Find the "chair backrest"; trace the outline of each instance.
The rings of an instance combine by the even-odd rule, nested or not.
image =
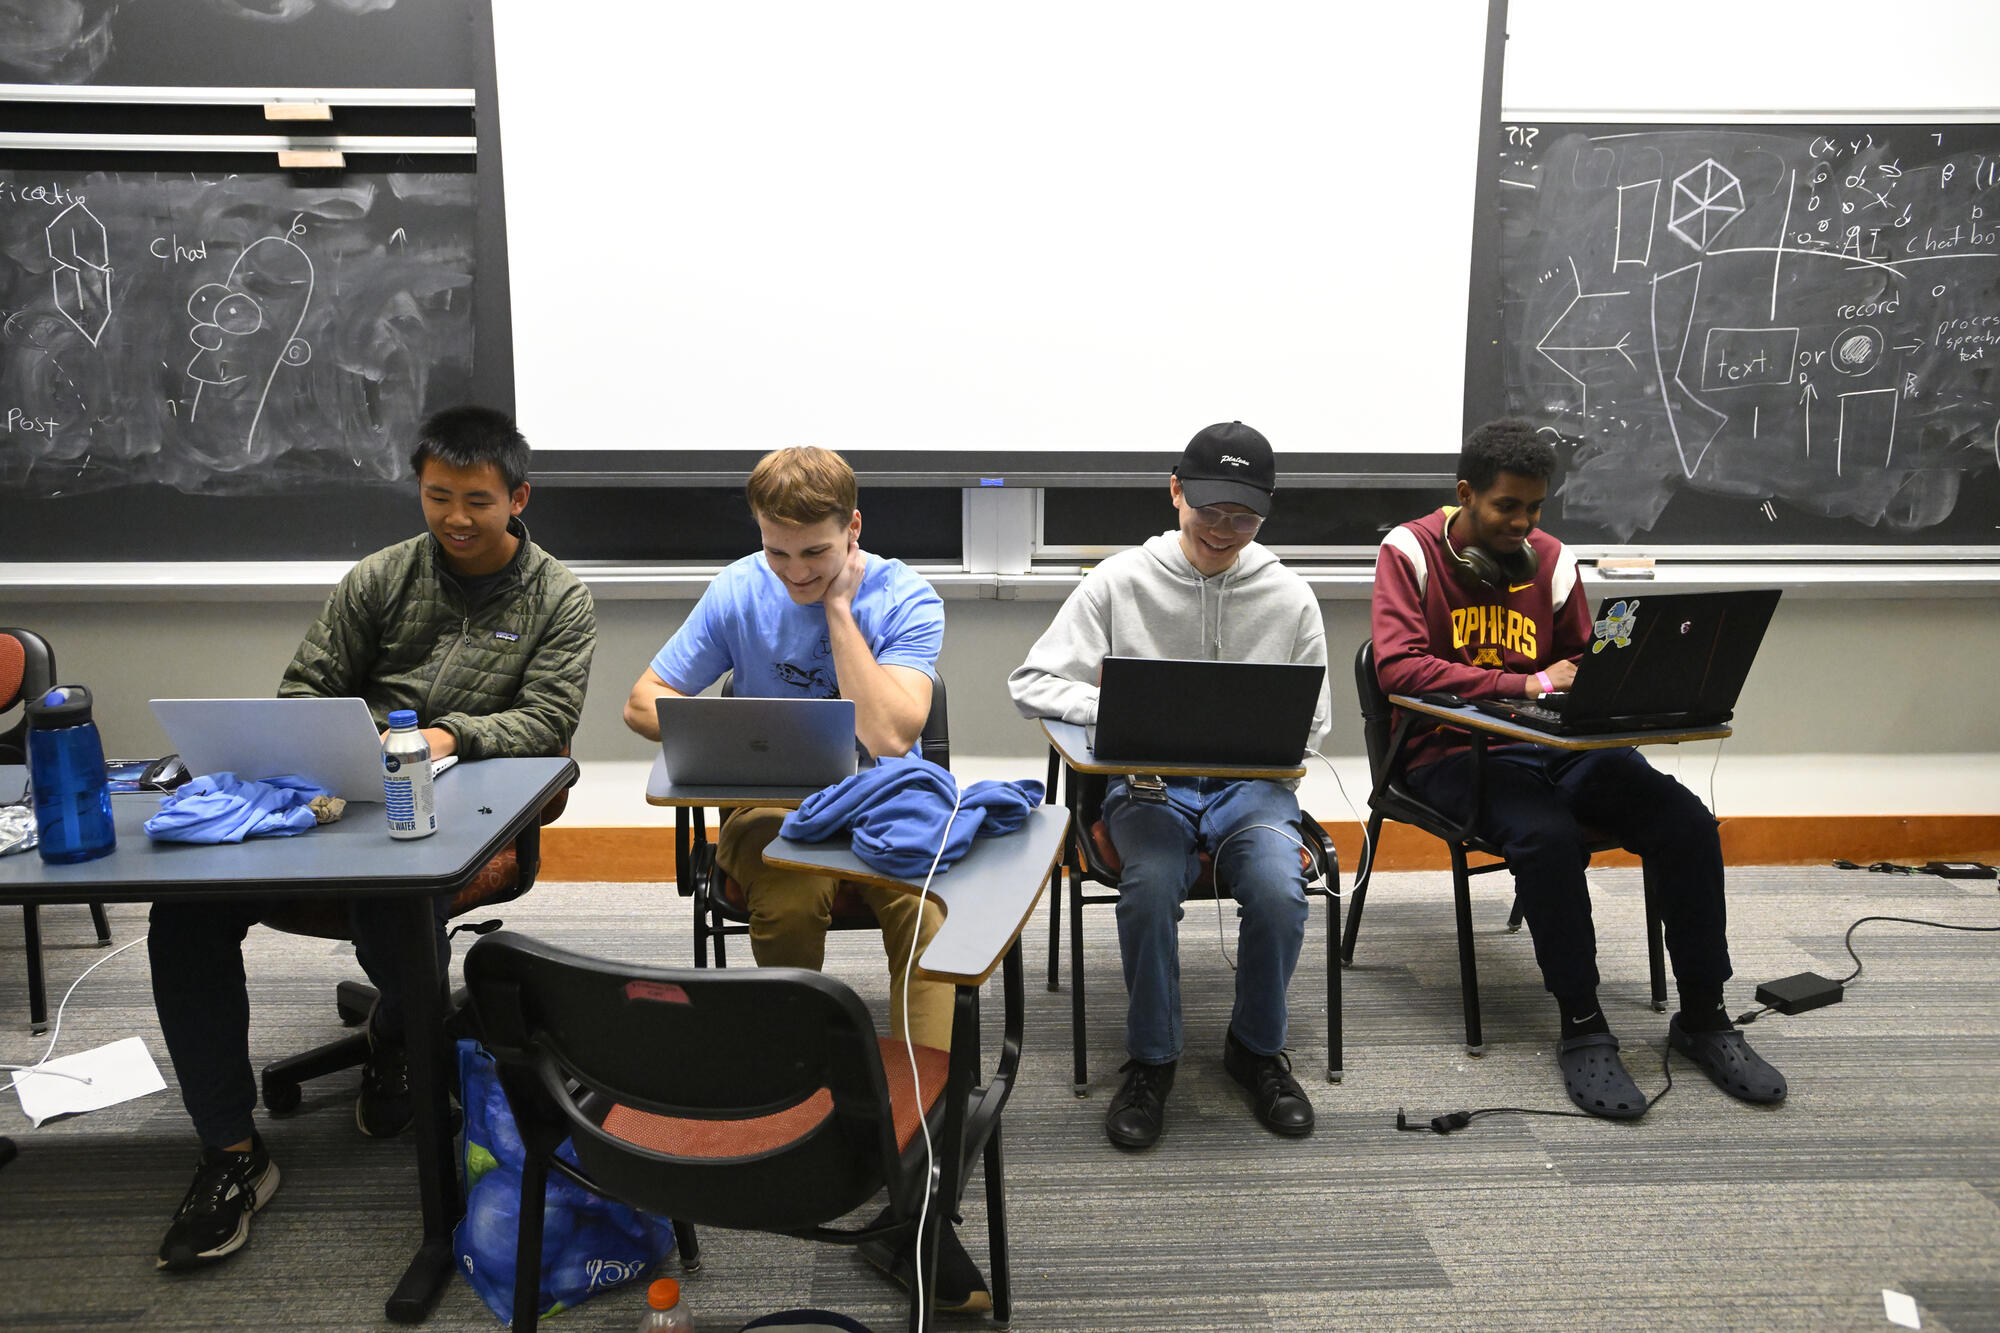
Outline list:
[[[53,650],[44,638],[30,630],[0,626],[0,715],[4,715],[18,702],[37,698],[57,683]],[[24,709],[23,714],[9,729],[0,732],[0,763],[25,763],[27,722]]]
[[[1363,640],[1355,655],[1354,674],[1365,748],[1370,766],[1372,784],[1379,789],[1390,760],[1389,748],[1392,738],[1392,706],[1379,681],[1374,664],[1371,640]]]
[[[572,1136],[579,1165],[608,1192],[635,1206],[695,1223],[771,1231],[802,1231],[842,1216],[901,1178],[891,1105],[872,1021],[853,991],[819,972],[787,968],[725,969],[655,968],[593,959],[504,930],[477,941],[467,955],[463,969],[484,1042],[495,1059],[529,1150],[550,1153],[563,1136]],[[709,1129],[724,1136],[753,1122],[794,1112],[815,1100],[829,1108],[818,1118],[807,1107],[802,1130],[746,1154],[675,1152],[672,1140]],[[613,1106],[674,1120],[647,1146],[606,1131],[602,1123]]]

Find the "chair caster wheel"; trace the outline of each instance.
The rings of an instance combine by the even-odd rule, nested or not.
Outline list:
[[[274,1115],[282,1115],[297,1109],[302,1102],[302,1090],[300,1084],[266,1081],[262,1088],[263,1101],[267,1111]]]

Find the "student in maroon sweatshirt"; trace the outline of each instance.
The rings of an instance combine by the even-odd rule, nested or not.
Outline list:
[[[1724,1091],[1745,1101],[1776,1104],[1787,1095],[1786,1079],[1751,1048],[1724,1008],[1723,988],[1732,973],[1727,944],[1723,863],[1715,819],[1694,794],[1628,748],[1574,751],[1516,743],[1489,748],[1481,834],[1504,849],[1546,986],[1555,997],[1562,1024],[1557,1059],[1571,1100],[1586,1113],[1636,1119],[1648,1104],[1625,1068],[1597,998],[1596,946],[1585,874],[1584,826],[1617,838],[1651,868],[1681,1004],[1668,1028],[1670,1047],[1694,1060]],[[1390,694],[1446,691],[1466,698],[1533,697],[1567,689],[1593,631],[1574,555],[1538,526],[1555,452],[1524,420],[1502,420],[1478,428],[1467,440],[1458,464],[1457,503],[1391,530],[1379,549],[1370,621],[1378,678]],[[1449,814],[1465,812],[1472,802],[1470,744],[1463,731],[1430,727],[1406,741],[1407,784],[1415,794]]]

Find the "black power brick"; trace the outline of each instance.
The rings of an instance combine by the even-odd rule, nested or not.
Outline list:
[[[1808,971],[1760,985],[1754,994],[1758,1002],[1777,1012],[1788,1015],[1800,1014],[1841,1001],[1844,995],[1843,982]]]

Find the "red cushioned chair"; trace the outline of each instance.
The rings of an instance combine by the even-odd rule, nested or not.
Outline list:
[[[1371,641],[1364,641],[1356,652],[1354,672],[1372,781],[1366,847],[1376,848],[1385,818],[1409,824],[1445,841],[1451,854],[1465,1024],[1465,1050],[1474,1056],[1484,1052],[1471,912],[1470,877],[1510,868],[1498,847],[1473,832],[1474,817],[1452,818],[1420,799],[1403,784],[1402,748],[1410,720],[1406,717],[1392,730],[1393,707],[1375,672]],[[1650,868],[1645,869],[1644,882],[1652,1003],[1656,1012],[1664,1012],[1667,1000],[1661,923],[1655,905],[1655,889]],[[1351,966],[1371,866],[1362,866],[1351,894],[1341,960]],[[1586,828],[1586,851],[1591,855],[1621,847],[1617,840]],[[1510,934],[1519,930],[1523,919],[1517,894],[1506,926]],[[1492,858],[1490,862],[1471,865],[1469,852]],[[1480,776],[1474,782],[1475,810],[1479,803]],[[1483,751],[1475,751],[1475,762],[1483,764]]]
[[[695,967],[726,966],[725,943],[727,936],[748,934],[749,913],[745,891],[717,862],[715,845],[703,839],[695,843],[691,860],[690,883],[679,890],[693,899]],[[934,677],[930,709],[919,742],[919,756],[949,770],[950,744],[945,684]],[[830,930],[879,929],[876,919],[854,885],[843,880],[830,906]],[[727,697],[733,693],[731,681],[725,681],[722,692]],[[705,826],[697,812],[697,838]]]
[[[974,1155],[984,1155],[995,1321],[1005,1327],[1010,1311],[1000,1157],[986,1148],[1012,1080],[971,1089],[964,1119],[950,1121],[947,1053],[916,1046],[916,1078],[902,1041],[877,1038],[870,1016],[853,991],[832,977],[799,968],[665,969],[593,960],[507,931],[476,941],[464,962],[467,981],[487,1048],[492,1052],[525,1148],[517,1264],[516,1329],[534,1330],[547,1172],[553,1169],[597,1193],[673,1219],[684,1264],[699,1266],[694,1224],[769,1232],[845,1245],[880,1239],[899,1252],[913,1243],[923,1211],[922,1253],[934,1254],[939,1227],[956,1208]],[[853,1230],[831,1227],[886,1190],[888,1207],[875,1221]],[[962,1153],[936,1162],[917,1129],[928,1121],[933,1146],[964,1130]],[[931,1312],[912,1292],[909,1328],[930,1328]],[[564,1139],[573,1141],[578,1169],[555,1158]]]
[[[20,703],[35,699],[58,683],[53,649],[40,635],[25,629],[0,627],[0,717]],[[24,906],[24,929],[32,1032],[39,1034],[47,1029],[47,1011],[38,908],[32,904]],[[27,724],[24,707],[22,716],[8,729],[0,734],[0,764],[27,764]],[[103,905],[92,902],[89,907],[99,945],[109,944],[111,937]],[[16,793],[0,793],[0,801],[12,800]]]
[[[556,820],[566,807],[568,793],[565,789],[544,805],[537,822],[527,826],[511,845],[489,860],[472,882],[455,894],[449,913],[452,918],[508,902],[528,892],[535,884],[540,862],[540,827]],[[370,1053],[365,1029],[322,1046],[265,1066],[260,1077],[265,1108],[276,1115],[296,1109],[302,1100],[302,1082],[362,1065]],[[328,900],[286,904],[261,920],[262,925],[287,933],[339,940],[350,938],[346,903]],[[378,1000],[376,989],[362,980],[347,980],[337,984],[336,1008],[341,1021],[348,1026],[362,1026]],[[447,1046],[461,1036],[478,1036],[470,1024],[464,989],[454,991],[446,1019]],[[484,931],[498,927],[498,921],[468,928]]]
[[[1121,862],[1101,815],[1109,778],[1103,775],[1080,774],[1061,765],[1058,753],[1051,746],[1046,799],[1055,801],[1059,775],[1064,783],[1072,815],[1070,846],[1052,884],[1050,990],[1057,989],[1057,954],[1060,935],[1061,881],[1066,869],[1071,932],[1073,1091],[1079,1098],[1088,1092],[1086,1045],[1084,960],[1082,941],[1083,908],[1091,904],[1117,903]],[[1332,1083],[1343,1077],[1340,978],[1334,947],[1339,930],[1338,854],[1322,827],[1302,810],[1299,828],[1301,866],[1308,879],[1306,894],[1327,899],[1328,962],[1326,983],[1328,1046],[1326,1077]],[[1187,901],[1213,901],[1218,896],[1211,854],[1199,850],[1200,869]],[[1106,886],[1111,892],[1085,893],[1086,884]]]

